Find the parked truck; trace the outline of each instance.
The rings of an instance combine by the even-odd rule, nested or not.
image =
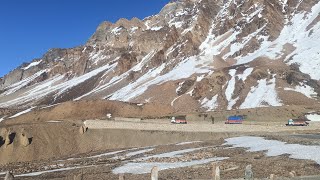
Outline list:
[[[285,125],[288,126],[308,126],[309,124],[309,122],[307,120],[303,119],[289,119],[287,124]]]
[[[171,118],[171,123],[176,124],[187,124],[186,116],[175,116]]]
[[[244,116],[236,115],[234,116],[229,116],[226,120],[225,124],[242,124],[244,119]]]

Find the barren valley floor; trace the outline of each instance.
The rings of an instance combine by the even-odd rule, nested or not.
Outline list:
[[[319,162],[317,153],[308,151],[305,149],[320,149],[320,138],[318,134],[320,123],[312,122],[308,127],[286,127],[283,122],[246,122],[242,125],[225,125],[221,120],[212,125],[210,121],[191,121],[185,125],[170,124],[169,120],[163,119],[145,120],[138,122],[133,122],[98,120],[89,120],[85,121],[75,120],[68,120],[5,125],[5,128],[10,129],[17,134],[12,144],[0,146],[0,172],[11,170],[17,179],[118,179],[120,174],[125,174],[126,179],[150,179],[150,171],[153,166],[159,166],[159,179],[211,179],[212,163],[216,162],[221,166],[221,179],[238,179],[244,177],[245,167],[250,164],[253,166],[253,171],[256,178],[261,179],[268,178],[270,174],[274,174],[281,179],[290,177],[290,172],[294,171],[296,176],[310,176],[320,174]],[[248,143],[252,137],[267,140],[274,143],[269,146],[277,149],[269,149],[265,144],[270,142],[262,142],[258,147],[264,148],[248,147],[244,144],[228,144],[226,143],[234,138],[250,138],[241,140]],[[19,142],[19,135],[21,131],[26,131],[33,136],[32,144],[24,148]],[[79,133],[79,128],[84,124],[88,127],[88,131],[83,134]],[[294,145],[295,152],[282,141]],[[274,155],[268,153],[275,151],[284,151]]]

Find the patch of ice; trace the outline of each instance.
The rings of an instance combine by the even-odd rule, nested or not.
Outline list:
[[[221,161],[226,159],[228,158],[222,157],[214,157],[216,158],[211,158],[199,160],[195,160],[187,162],[166,163],[157,162],[151,163],[146,162],[138,163],[130,163],[126,164],[123,166],[116,168],[112,171],[115,174],[127,173],[134,174],[143,174],[150,173],[152,168],[156,165],[159,169],[159,171],[169,169],[179,168],[192,166],[194,165],[198,165],[205,164],[216,161]]]
[[[146,157],[147,158],[142,158],[139,160],[147,160],[153,158],[168,158],[181,157],[184,155],[182,154],[193,152],[199,150],[208,148],[212,147],[211,145],[210,147],[206,147],[194,148],[179,150],[165,153],[159,154],[154,155]]]
[[[86,166],[70,167],[57,169],[42,171],[29,173],[17,175],[14,176],[17,177],[22,177],[33,176],[37,176],[41,175],[45,173],[57,172],[66,171],[77,169],[79,169],[91,167],[95,167],[97,165],[89,165],[91,166]]]
[[[151,148],[149,149],[145,149],[141,150],[128,153],[124,156],[128,157],[133,156],[146,153],[147,152],[153,151],[154,149],[155,148]]]
[[[266,140],[261,137],[257,137],[246,136],[242,137],[239,137],[231,138],[224,140],[227,142],[223,145],[230,145],[234,147],[243,148],[248,148],[249,153],[250,152],[267,151],[266,154],[268,156],[279,156],[285,154],[290,154],[290,158],[296,159],[307,160],[312,160],[319,164],[320,164],[320,156],[319,152],[320,150],[320,146],[311,146],[296,144],[288,144],[284,142],[273,140]]]
[[[183,142],[175,144],[177,145],[186,145],[196,143],[200,143],[204,141],[191,141],[189,142]]]

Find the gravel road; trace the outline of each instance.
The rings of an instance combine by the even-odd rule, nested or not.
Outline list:
[[[311,131],[316,130],[320,128],[320,123],[311,123],[310,126],[306,126],[288,127],[284,125],[278,123],[254,124],[230,125],[220,122],[216,124],[210,124],[209,122],[205,122],[185,124],[170,124],[170,122],[164,123],[164,121],[154,122],[126,122],[116,121],[94,120],[88,120],[84,122],[87,127],[93,129],[122,129],[145,130],[167,131],[188,132],[273,132],[296,131]]]

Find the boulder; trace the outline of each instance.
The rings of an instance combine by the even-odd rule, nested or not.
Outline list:
[[[83,134],[87,132],[88,128],[89,127],[87,127],[83,125],[84,126],[81,126],[79,130],[80,134]]]

